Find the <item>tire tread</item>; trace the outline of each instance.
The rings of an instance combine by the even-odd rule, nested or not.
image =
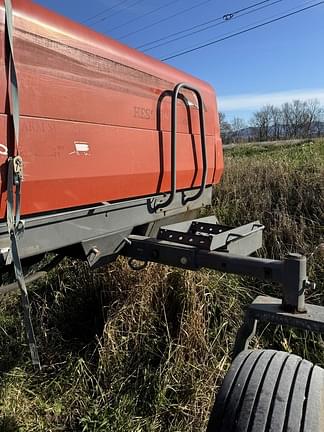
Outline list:
[[[261,350],[257,351],[244,351],[237,356],[227,374],[217,396],[206,432],[324,432],[324,370],[318,367],[296,355],[272,350]]]

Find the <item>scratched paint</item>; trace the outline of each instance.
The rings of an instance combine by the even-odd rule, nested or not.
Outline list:
[[[208,84],[104,37],[48,11],[29,0],[15,0],[15,9],[19,12],[15,17],[15,41],[14,46],[20,94],[20,118],[21,128],[19,152],[24,161],[25,180],[23,185],[22,214],[26,215],[140,197],[170,191],[171,117],[171,101],[170,92],[178,82],[187,82],[200,89],[205,102],[206,140],[208,163],[207,184],[217,183],[220,179],[223,167],[221,147],[215,162],[216,149],[220,146],[215,93]],[[177,189],[182,190],[200,186],[202,174],[202,162],[199,120],[195,97],[186,93],[192,103],[189,109],[183,101],[179,101],[177,124],[178,135],[177,164]],[[4,146],[1,151],[6,152],[8,117],[0,113],[0,143]],[[2,187],[0,218],[5,218],[5,187]],[[2,80],[0,84],[0,103],[5,100],[7,83]],[[6,167],[6,154],[0,155],[1,166]],[[0,38],[3,42],[3,31],[0,25]]]

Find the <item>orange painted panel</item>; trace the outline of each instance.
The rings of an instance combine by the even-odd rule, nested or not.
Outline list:
[[[13,0],[15,32],[14,46],[20,93],[21,131],[19,151],[24,161],[25,177],[23,187],[22,213],[26,215],[94,204],[99,202],[121,200],[168,191],[170,187],[170,96],[163,93],[181,82],[187,82],[200,89],[205,105],[208,163],[208,184],[217,183],[222,175],[223,163],[215,94],[209,85],[186,74],[46,10],[27,0]],[[178,102],[178,141],[177,188],[184,189],[199,186],[201,175],[201,155],[197,101],[192,93],[184,90],[183,95],[190,102],[190,108],[186,109],[182,100]],[[9,147],[13,145],[7,135],[8,119],[5,102],[7,95],[3,54],[0,60],[0,79],[2,75],[0,90],[0,144]],[[0,162],[2,174],[0,219],[5,216],[5,169],[6,155],[0,150]],[[0,0],[0,52],[4,53],[3,21],[3,0]]]
[[[7,79],[6,81],[5,59],[5,52],[4,31],[4,22],[3,9],[0,8],[0,113],[4,113],[5,111],[6,89],[6,85]]]

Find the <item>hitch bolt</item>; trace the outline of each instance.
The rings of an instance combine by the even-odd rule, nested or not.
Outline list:
[[[305,280],[304,283],[304,289],[307,290],[305,289],[310,290],[315,290],[316,286],[316,283],[308,280]]]
[[[89,252],[88,257],[89,262],[92,263],[93,263],[98,256],[99,254],[100,256],[100,251],[97,247],[93,247]]]
[[[180,262],[182,265],[187,265],[188,263],[188,259],[185,257],[181,257]]]

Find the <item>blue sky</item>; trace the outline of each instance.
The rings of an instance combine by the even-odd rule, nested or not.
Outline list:
[[[235,116],[239,116],[247,120],[253,112],[265,104],[270,103],[277,105],[295,99],[307,99],[318,98],[324,106],[324,3],[316,7],[261,28],[167,61],[171,65],[186,71],[211,83],[217,91],[220,108],[230,120]],[[318,0],[266,0],[231,0],[225,1],[207,0],[127,0],[38,0],[36,2],[76,21],[83,22],[95,29],[133,47],[137,47],[208,21],[221,18],[209,24],[218,24],[207,30],[153,49],[146,53],[159,59],[222,37],[307,6],[318,3]],[[260,2],[260,4],[254,8],[235,14],[231,19],[225,21],[221,17]],[[176,35],[171,38],[177,38],[189,32]],[[169,41],[170,37],[154,44]],[[208,25],[194,29],[199,30]],[[99,14],[91,20],[87,19]]]

